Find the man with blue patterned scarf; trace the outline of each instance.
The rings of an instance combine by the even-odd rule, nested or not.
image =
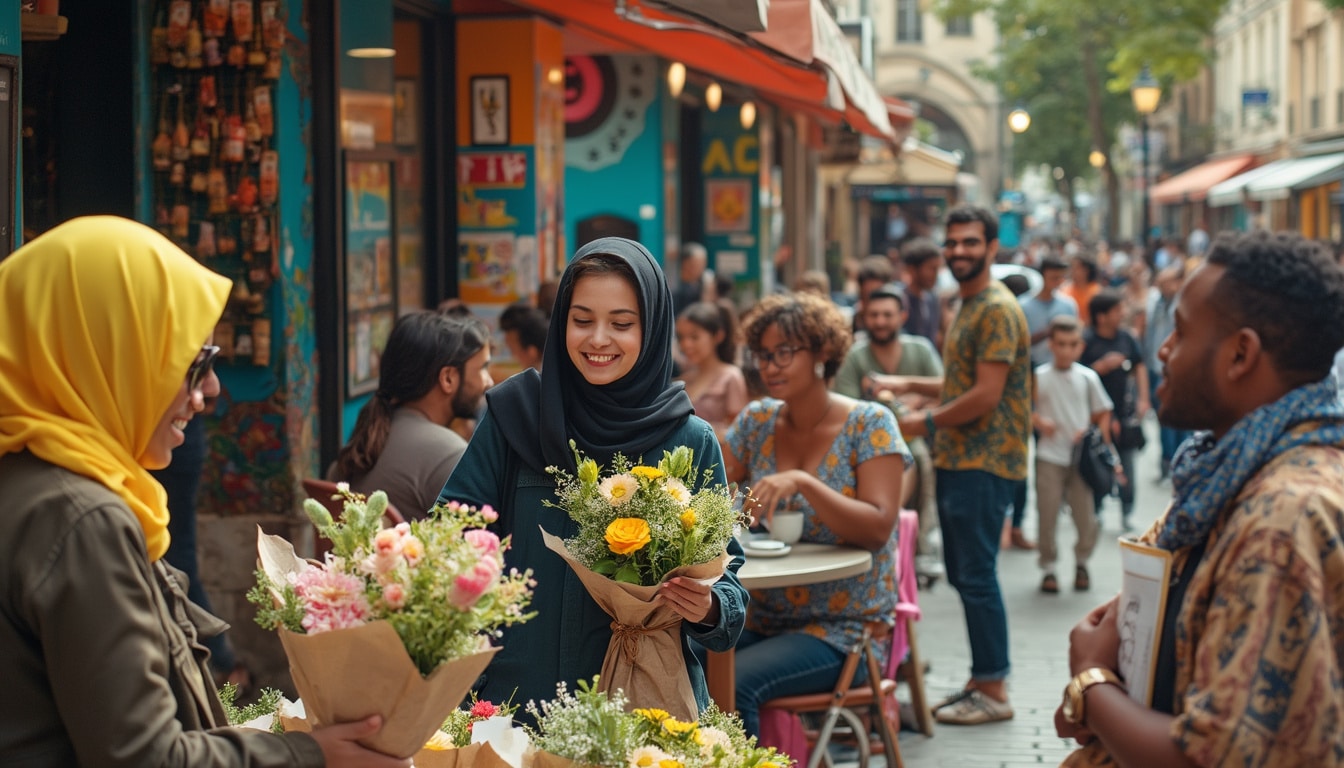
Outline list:
[[[1151,709],[1132,701],[1117,674],[1120,643],[1115,599],[1096,609],[1070,633],[1070,667],[1075,676],[1055,717],[1057,732],[1087,745],[1069,756],[1065,765],[1175,765],[1344,766],[1344,410],[1331,369],[1335,351],[1344,345],[1344,271],[1321,246],[1292,233],[1261,233],[1220,237],[1178,295],[1173,331],[1161,346],[1160,420],[1174,427],[1199,430],[1179,451],[1172,465],[1173,503],[1140,540],[1173,553],[1171,587],[1156,656]]]

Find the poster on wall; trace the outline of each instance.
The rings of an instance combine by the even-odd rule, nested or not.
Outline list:
[[[516,256],[516,236],[511,232],[462,232],[459,236],[458,281],[460,298],[469,304],[499,304],[514,301],[518,296],[516,277],[521,267]]]
[[[489,75],[470,78],[471,114],[471,144],[476,145],[502,146],[510,144],[509,121],[509,77],[504,75]]]
[[[750,179],[711,179],[706,181],[706,199],[705,226],[706,232],[716,234],[751,231],[751,205],[752,183]]]
[[[389,159],[360,158],[348,160],[345,165],[345,253],[347,373],[346,380],[347,397],[353,397],[376,389],[379,373],[379,360],[396,315],[397,272],[395,239],[393,233],[393,162]]]

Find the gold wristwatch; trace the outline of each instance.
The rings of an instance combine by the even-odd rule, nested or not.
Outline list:
[[[1083,671],[1072,679],[1065,689],[1063,699],[1062,712],[1067,722],[1074,724],[1082,724],[1084,720],[1084,694],[1092,686],[1104,683],[1115,685],[1123,689],[1123,684],[1119,677],[1111,670],[1101,667],[1095,667]]]

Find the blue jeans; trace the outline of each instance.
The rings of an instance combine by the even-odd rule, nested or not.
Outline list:
[[[1023,524],[1025,516],[1027,503],[1027,482],[1025,479],[1020,481],[1013,481],[1012,519],[1011,523],[1011,527],[1015,529],[1020,529]]]
[[[794,632],[771,636],[767,636],[744,629],[736,646],[735,657],[735,671],[736,703],[746,731],[750,735],[760,737],[759,709],[764,702],[784,696],[832,691],[838,679],[846,654],[824,641],[810,635]],[[866,680],[867,669],[861,664],[855,675],[854,683],[860,685]]]
[[[971,676],[974,680],[987,682],[1005,679],[1010,671],[1007,616],[997,575],[997,561],[1003,522],[1012,503],[1015,482],[984,471],[937,469],[938,504],[948,582],[959,592],[964,609],[972,658]]]

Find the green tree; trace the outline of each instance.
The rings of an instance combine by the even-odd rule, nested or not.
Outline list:
[[[1072,206],[1071,180],[1089,170],[1089,154],[1096,148],[1106,156],[1103,167],[1108,203],[1108,231],[1117,231],[1119,185],[1110,156],[1119,123],[1137,119],[1127,90],[1144,65],[1165,85],[1195,78],[1211,56],[1209,36],[1226,0],[1116,0],[1106,3],[1086,3],[1075,0],[934,0],[934,9],[943,19],[989,11],[1001,35],[993,60],[981,62],[974,69],[977,75],[997,85],[1007,105],[1020,104],[1032,114],[1031,129],[1015,138],[1015,166],[1045,162],[1064,171],[1059,190]]]

